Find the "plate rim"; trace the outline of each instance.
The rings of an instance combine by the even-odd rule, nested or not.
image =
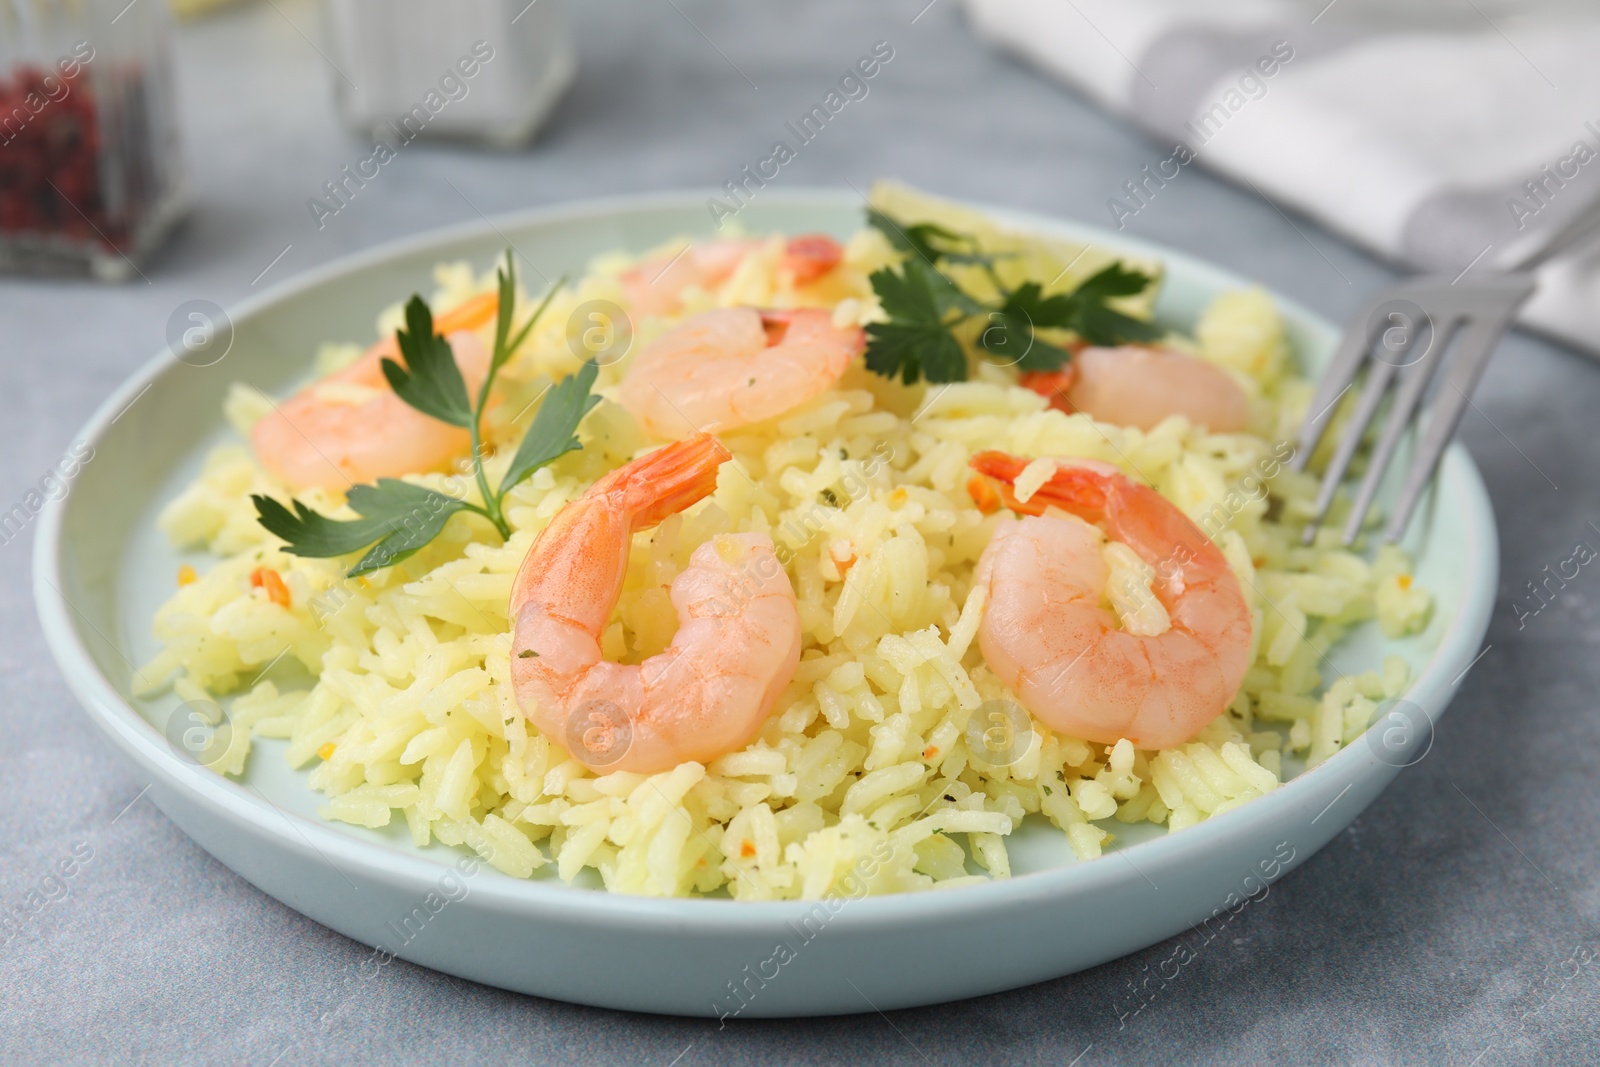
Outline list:
[[[180,759],[99,669],[71,616],[79,612],[63,594],[63,517],[79,483],[41,509],[34,543],[32,572],[36,610],[54,661],[79,703],[120,750],[157,782],[185,792],[238,827],[308,859],[337,855],[354,872],[402,889],[426,891],[450,865],[437,857],[347,835],[333,824],[288,812],[243,784]],[[656,898],[501,875],[491,869],[492,878],[474,882],[473,897],[491,910],[585,922],[626,930],[654,930],[664,922],[685,933],[763,932],[812,912],[818,900],[742,901],[696,897]],[[1489,625],[1499,577],[1498,531],[1487,489],[1465,446],[1453,440],[1436,477],[1453,480],[1466,508],[1463,551],[1469,571],[1460,602],[1433,652],[1403,696],[1427,710],[1435,728],[1466,672],[1446,680],[1446,674],[1469,664]],[[234,324],[299,293],[392,259],[454,242],[500,236],[502,230],[577,218],[700,205],[713,190],[692,188],[569,200],[431,229],[349,254],[288,278],[225,309]],[[1081,861],[979,885],[855,898],[830,919],[830,926],[892,928],[965,917],[1045,897],[1096,892],[1129,880],[1123,864]],[[1281,821],[1285,808],[1311,808],[1336,776],[1354,783],[1376,776],[1392,778],[1402,766],[1379,760],[1368,745],[1354,743],[1270,793],[1194,826],[1106,853],[1102,861],[1131,853],[1165,868]],[[1184,251],[1066,218],[963,198],[956,202],[1017,226],[1176,262],[1189,274],[1260,285],[1297,326],[1334,337],[1338,331],[1326,318],[1260,282]],[[179,363],[165,348],[137,368],[92,414],[72,439],[97,444],[129,403]],[[858,205],[864,200],[857,191],[825,186],[774,190],[762,206],[786,202],[800,206]],[[1422,739],[1415,733],[1395,754],[1407,755]]]

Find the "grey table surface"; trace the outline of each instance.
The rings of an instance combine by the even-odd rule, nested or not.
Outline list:
[[[15,905],[82,842],[94,857],[0,952],[0,1061],[299,1064],[303,1062],[958,1063],[1591,1063],[1600,1061],[1600,872],[1595,578],[1585,572],[1537,616],[1518,622],[1510,602],[1580,540],[1600,547],[1593,417],[1600,408],[1600,367],[1545,342],[1512,335],[1480,388],[1462,434],[1486,479],[1502,531],[1501,598],[1484,653],[1440,727],[1433,749],[1327,848],[1273,888],[1137,1017],[1118,1021],[1131,987],[1172,952],[1162,944],[1082,974],[986,998],[894,1014],[733,1024],[618,1013],[519,996],[396,962],[379,982],[351,983],[366,949],[278,904],[201,851],[141,795],[142,786],[78,709],[47,655],[29,595],[29,533],[0,549],[0,903]],[[942,192],[1104,223],[1106,198],[1166,150],[978,42],[952,0],[923,9],[926,0],[739,4],[697,0],[587,2],[577,13],[581,72],[547,131],[531,150],[504,155],[414,144],[319,231],[305,201],[365,146],[335,125],[314,7],[304,0],[275,0],[181,29],[177,59],[194,210],[170,248],[131,285],[0,280],[0,501],[20,500],[113,386],[160,347],[170,311],[195,296],[227,303],[335,257],[444,224],[595,194],[716,185],[767,153],[785,121],[808,109],[874,41],[889,40],[896,58],[849,109],[782,171],[783,184],[840,186],[894,175]],[[1255,195],[1191,170],[1129,224],[1129,232],[1216,260],[1339,320],[1392,272],[1304,220],[1292,220]]]

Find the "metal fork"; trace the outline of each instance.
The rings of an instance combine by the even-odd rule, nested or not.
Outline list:
[[[1307,544],[1313,540],[1383,399],[1393,393],[1392,405],[1355,496],[1341,539],[1346,546],[1355,542],[1384,475],[1407,429],[1421,420],[1423,397],[1442,367],[1449,365],[1428,409],[1429,417],[1383,537],[1389,542],[1399,539],[1469,404],[1473,390],[1516,313],[1537,288],[1534,268],[1600,230],[1599,204],[1557,234],[1541,237],[1532,245],[1512,249],[1512,272],[1465,284],[1440,278],[1420,278],[1380,291],[1350,319],[1330,364],[1319,382],[1289,467],[1303,471],[1343,397],[1366,372],[1355,409],[1323,477],[1313,515],[1302,536]]]

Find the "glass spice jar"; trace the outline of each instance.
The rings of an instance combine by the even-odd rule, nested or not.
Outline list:
[[[0,0],[0,270],[34,274],[89,274],[107,281],[132,277],[180,215],[183,193],[175,124],[168,14],[163,0]]]
[[[334,82],[339,112],[348,129],[373,138],[392,155],[416,137],[474,141],[507,148],[522,145],[534,136],[573,79],[577,64],[563,0],[324,0],[337,74]]]

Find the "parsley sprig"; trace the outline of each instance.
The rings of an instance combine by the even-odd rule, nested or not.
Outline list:
[[[1042,338],[1039,329],[1069,330],[1093,346],[1153,341],[1162,335],[1159,328],[1109,307],[1107,301],[1140,293],[1153,282],[1153,277],[1113,262],[1070,292],[1045,296],[1041,284],[1031,281],[1010,289],[994,267],[1007,253],[983,253],[976,238],[933,223],[902,224],[877,209],[868,209],[868,223],[885,234],[895,249],[907,255],[897,268],[882,268],[869,277],[889,322],[868,324],[867,368],[887,378],[898,376],[906,383],[959,381],[967,379],[967,355],[960,336],[971,332],[970,321],[982,317],[988,322],[969,342],[973,349],[993,360],[1026,371],[1057,370],[1072,357],[1067,349]],[[943,264],[980,267],[999,296],[996,301],[980,301],[956,286],[939,268]]]
[[[465,511],[485,517],[505,539],[512,533],[505,515],[505,495],[540,468],[581,446],[575,434],[579,423],[600,399],[590,394],[599,370],[593,361],[549,390],[495,490],[491,490],[483,465],[482,417],[497,374],[528,335],[566,279],[557,282],[519,331],[512,333],[515,292],[515,269],[508,249],[505,267],[499,271],[497,324],[490,365],[475,398],[470,396],[448,340],[434,333],[431,309],[415,294],[405,308],[405,326],[395,335],[406,365],[384,358],[381,368],[392,389],[406,404],[436,419],[470,431],[472,467],[482,503],[475,503],[393,478],[382,478],[372,485],[355,485],[347,493],[347,503],[361,517],[351,520],[332,519],[291,498],[292,510],[270,496],[252,495],[260,524],[287,543],[288,553],[324,559],[369,549],[347,575],[351,578],[401,562],[434,539],[454,514]]]

